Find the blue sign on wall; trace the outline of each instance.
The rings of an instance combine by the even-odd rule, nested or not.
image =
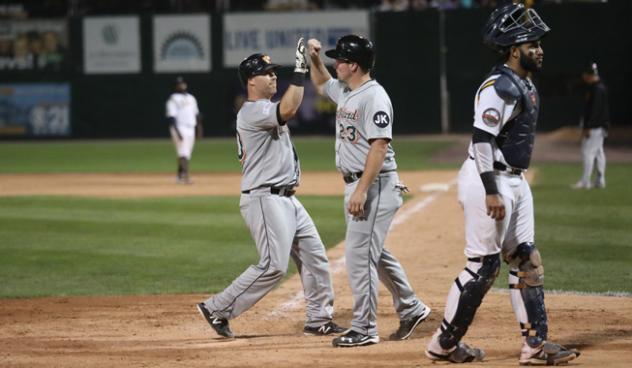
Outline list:
[[[0,136],[69,136],[71,132],[70,123],[70,85],[66,83],[48,83],[44,84],[0,84]]]

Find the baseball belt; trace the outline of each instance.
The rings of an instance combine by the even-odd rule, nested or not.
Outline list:
[[[511,175],[515,175],[518,176],[527,171],[526,169],[522,169],[510,167],[500,162],[496,161],[493,162],[493,167],[495,170],[503,172]],[[475,158],[470,155],[468,159],[474,160]]]
[[[289,187],[264,187],[256,188],[252,190],[245,190],[240,193],[247,194],[249,194],[254,190],[266,188],[269,188],[271,194],[287,197],[290,197],[294,195],[296,191],[292,187],[288,186]]]
[[[352,173],[343,177],[344,182],[347,184],[352,183],[360,179],[363,174],[362,170],[361,172]],[[382,174],[397,171],[394,169],[390,169],[392,170],[384,170],[379,172],[379,174]]]

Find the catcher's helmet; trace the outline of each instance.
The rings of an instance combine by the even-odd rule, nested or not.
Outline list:
[[[525,9],[524,4],[509,4],[493,11],[482,31],[484,44],[498,52],[502,52],[512,45],[538,40],[545,36],[550,30],[534,9]]]
[[[245,87],[246,87],[248,79],[254,76],[267,74],[271,70],[277,69],[280,65],[271,63],[271,60],[269,56],[261,53],[257,53],[249,56],[242,61],[239,66],[238,71],[239,76],[240,80]]]
[[[354,62],[358,63],[363,69],[368,70],[372,69],[374,65],[375,54],[372,42],[363,37],[355,35],[346,35],[337,40],[336,49],[326,50],[325,55],[331,58]]]

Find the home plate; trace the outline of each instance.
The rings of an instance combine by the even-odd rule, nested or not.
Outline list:
[[[423,192],[445,192],[449,190],[450,186],[450,184],[446,183],[427,183],[429,184],[422,185],[419,189]]]

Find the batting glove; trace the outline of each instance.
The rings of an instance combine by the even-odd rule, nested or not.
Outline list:
[[[301,37],[298,41],[295,56],[295,67],[294,72],[306,74],[308,70],[306,60],[306,50],[304,40],[305,39]]]

